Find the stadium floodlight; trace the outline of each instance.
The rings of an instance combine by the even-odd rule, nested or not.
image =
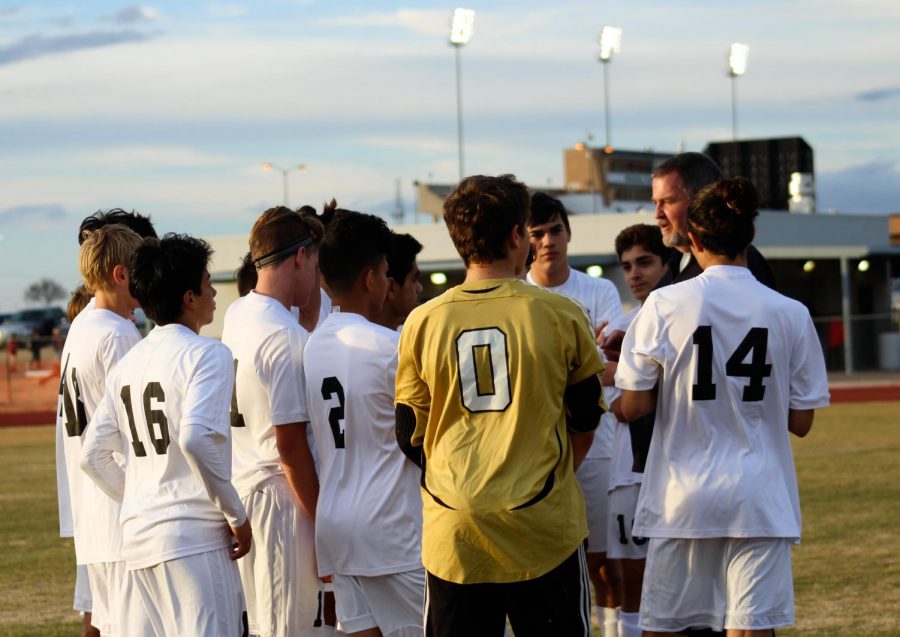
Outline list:
[[[441,272],[433,272],[430,276],[431,283],[437,286],[441,286],[446,284],[448,279],[445,273]]]
[[[604,93],[604,110],[605,122],[606,144],[606,148],[612,148],[611,141],[610,111],[609,96],[608,64],[615,53],[619,53],[621,49],[621,42],[623,30],[621,28],[609,26],[604,26],[601,31],[599,43],[600,45],[600,54],[599,58],[603,65]]]
[[[281,167],[277,164],[270,162],[264,162],[262,165],[262,171],[267,172],[274,170],[281,173],[283,177],[283,203],[285,207],[289,207],[288,175],[295,170],[299,172],[307,172],[307,164],[300,164],[286,168]]]
[[[460,52],[461,48],[470,41],[473,34],[475,11],[470,9],[456,8],[452,17],[449,40],[455,51],[457,110],[458,154],[459,180],[463,180],[464,172],[463,133]]]
[[[456,8],[452,18],[450,36],[450,43],[455,46],[461,46],[467,44],[473,35],[475,11],[470,9],[460,8]]]
[[[728,60],[729,64],[729,74],[731,78],[732,96],[732,125],[733,141],[737,141],[737,78],[746,72],[750,46],[740,43],[733,43],[730,48]]]

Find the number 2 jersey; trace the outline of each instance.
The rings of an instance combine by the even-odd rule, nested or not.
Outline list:
[[[223,512],[214,504],[204,483],[181,449],[179,438],[184,426],[200,425],[226,439],[226,462],[230,455],[230,427],[229,410],[233,389],[233,360],[229,349],[219,342],[200,336],[185,326],[174,323],[156,327],[121,359],[109,378],[103,403],[89,426],[85,449],[111,449],[125,454],[124,494],[121,509],[123,556],[130,570],[150,567],[162,562],[231,546],[231,536]],[[233,496],[226,499],[225,507],[236,518],[243,519],[245,514],[236,493],[229,487]],[[230,479],[230,467],[227,462],[220,472],[222,480]]]
[[[563,402],[565,388],[602,372],[603,367],[585,311],[570,299],[514,279],[496,279],[462,284],[414,310],[407,319],[400,340],[395,402],[411,407],[417,420],[411,443],[424,446],[425,468],[423,487],[423,564],[435,576],[455,583],[514,582],[536,578],[552,570],[572,554],[588,535],[584,499],[576,482]]]
[[[72,324],[61,355],[61,372],[57,416],[57,442],[63,453],[57,453],[57,476],[59,491],[61,536],[74,536],[76,559],[79,565],[120,561],[122,540],[119,519],[120,505],[100,489],[80,468],[83,441],[88,424],[102,400],[108,375],[117,363],[142,338],[133,322],[106,309],[98,309],[92,304],[76,317]]]
[[[760,284],[746,268],[733,266],[711,266],[695,278],[654,291],[649,296],[626,334],[616,374],[616,387],[628,390],[650,390],[659,381],[655,424],[633,530],[635,536],[668,538],[767,537],[799,538],[801,530],[799,500],[788,427],[788,409],[807,410],[827,406],[829,397],[824,360],[816,332],[806,307]]]
[[[320,464],[320,489],[316,519],[316,549],[319,574],[375,576],[421,569],[422,502],[419,490],[420,469],[405,457],[398,446],[395,433],[394,400],[398,333],[373,323],[356,313],[333,312],[310,336],[304,352],[307,398]]]

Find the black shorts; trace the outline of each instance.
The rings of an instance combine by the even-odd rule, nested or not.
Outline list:
[[[585,558],[585,550],[583,545],[552,571],[535,579],[510,583],[459,584],[445,581],[427,572],[425,620],[425,633],[427,637],[497,637],[504,635],[505,621],[508,617],[516,637],[591,637],[591,614],[590,589]]]

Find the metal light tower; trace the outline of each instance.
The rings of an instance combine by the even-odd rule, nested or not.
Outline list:
[[[604,26],[602,29],[599,42],[600,46],[600,54],[599,58],[603,66],[604,92],[605,133],[606,147],[607,149],[611,148],[610,107],[609,99],[608,65],[615,53],[619,53],[621,48],[622,29],[610,26]]]
[[[307,171],[307,165],[301,164],[287,168],[283,168],[277,164],[270,162],[266,162],[262,164],[262,169],[265,173],[274,170],[282,173],[283,179],[283,202],[285,207],[289,207],[289,198],[288,175],[295,170],[302,173]]]
[[[747,64],[750,47],[747,45],[739,43],[733,43],[730,48],[729,59],[729,74],[731,78],[732,96],[732,129],[733,141],[737,141],[737,78],[745,73]]]
[[[462,180],[464,176],[463,130],[461,85],[460,52],[461,47],[468,43],[473,35],[475,11],[470,9],[458,8],[454,10],[451,26],[449,40],[455,51],[456,86],[457,102],[458,155],[459,179]]]

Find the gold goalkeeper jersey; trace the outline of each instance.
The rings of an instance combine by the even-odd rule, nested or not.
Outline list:
[[[431,574],[456,583],[507,582],[529,580],[547,573],[572,554],[587,535],[584,501],[574,475],[563,400],[566,387],[602,372],[603,366],[584,310],[570,299],[511,278],[465,283],[416,309],[407,319],[400,340],[395,402],[411,406],[417,419],[412,443],[424,447],[425,467],[423,484],[423,563]]]

